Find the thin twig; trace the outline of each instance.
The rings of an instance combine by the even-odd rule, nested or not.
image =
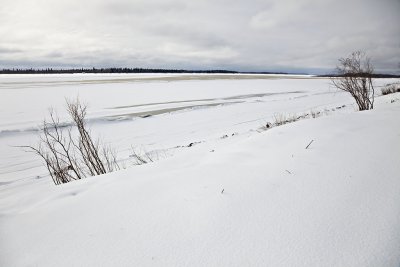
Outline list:
[[[314,140],[310,140],[312,141],[307,145],[305,149],[308,149],[311,144],[311,142],[312,144]]]

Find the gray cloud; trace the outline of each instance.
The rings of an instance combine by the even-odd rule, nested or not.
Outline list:
[[[328,72],[334,68],[338,59],[355,50],[365,50],[371,57],[378,71],[399,73],[400,51],[400,27],[398,21],[400,2],[396,0],[350,0],[344,1],[322,0],[262,0],[241,1],[215,0],[192,1],[174,0],[84,0],[35,0],[2,0],[0,11],[0,67],[90,67],[121,66],[167,68],[194,68],[199,69],[222,68],[238,70],[266,70]]]
[[[1,47],[0,45],[0,54],[11,54],[20,53],[24,51],[22,50],[17,48],[13,48]]]

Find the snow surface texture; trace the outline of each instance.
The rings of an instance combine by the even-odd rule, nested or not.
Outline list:
[[[37,88],[3,89],[1,101],[9,107],[3,108],[1,126],[4,131],[0,135],[1,154],[0,197],[0,266],[399,266],[400,262],[400,94],[378,97],[374,111],[355,112],[351,98],[330,88],[326,79],[292,78],[288,79],[202,80],[159,82],[110,83],[111,89],[101,88],[102,84],[82,85],[72,93],[68,84],[51,89],[44,84]],[[122,148],[135,144],[166,151],[167,156],[156,162],[55,187],[38,162],[7,145],[35,140],[36,132],[27,130],[33,122],[39,122],[46,103],[63,108],[63,96],[73,96],[77,93],[93,106],[93,130]],[[202,99],[209,105],[217,99],[225,104],[197,108],[192,107],[143,119],[134,117],[120,121],[104,121],[97,118],[137,112],[150,106],[137,105],[166,102],[163,107],[176,108],[184,101]],[[303,114],[311,111],[320,111],[325,115],[315,119],[307,119],[262,131],[261,127],[276,114]],[[38,95],[31,105],[13,107],[11,101],[23,96],[24,91],[29,98]],[[115,111],[122,106],[129,106],[126,113]],[[6,115],[20,119],[17,126]],[[225,105],[233,99],[244,101]],[[187,148],[188,143],[197,141],[196,145]]]

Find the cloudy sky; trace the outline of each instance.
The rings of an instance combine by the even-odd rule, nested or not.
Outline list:
[[[245,1],[225,0],[0,0],[0,68],[19,67],[108,67],[112,66],[131,67],[206,69],[227,69],[243,71],[284,71],[318,73],[330,72],[340,58],[355,50],[364,50],[370,55],[376,69],[381,72],[400,73],[400,0],[249,0]]]

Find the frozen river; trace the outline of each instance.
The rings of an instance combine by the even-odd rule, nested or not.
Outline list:
[[[37,144],[40,124],[48,114],[49,107],[54,108],[62,121],[69,122],[65,110],[65,100],[77,98],[88,105],[88,118],[94,135],[116,147],[122,160],[127,159],[132,146],[149,151],[160,151],[164,154],[173,154],[180,147],[191,143],[215,140],[225,135],[236,134],[248,134],[255,131],[278,114],[299,115],[312,111],[327,112],[343,105],[348,105],[347,110],[353,110],[351,98],[346,94],[339,92],[330,85],[329,79],[306,76],[262,75],[173,74],[168,75],[146,74],[69,74],[65,75],[0,75],[0,182],[6,184],[18,181],[26,181],[47,176],[41,161],[32,154],[24,152],[16,146]]]

